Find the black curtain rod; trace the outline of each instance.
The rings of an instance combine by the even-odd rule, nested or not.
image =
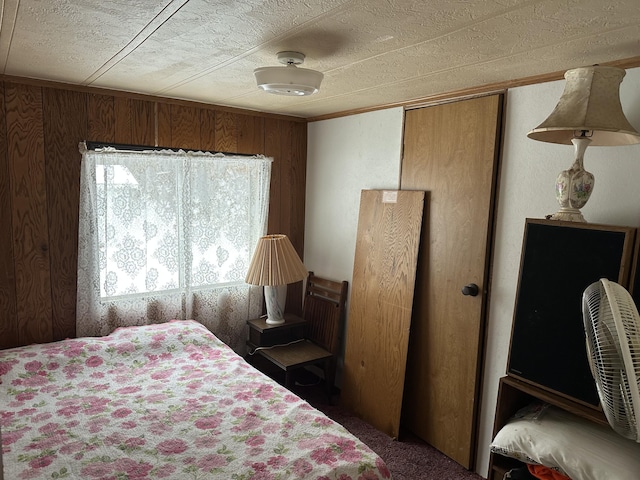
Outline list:
[[[229,152],[205,150],[182,148],[178,148],[155,146],[133,145],[129,144],[110,143],[90,141],[84,141],[88,150],[94,150],[102,148],[111,147],[117,150],[142,151],[147,150],[168,150],[176,152],[180,150],[190,152],[201,152],[215,154],[232,155],[246,157],[255,157],[259,155],[255,154],[246,154]]]

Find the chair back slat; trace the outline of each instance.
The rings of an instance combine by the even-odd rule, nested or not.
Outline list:
[[[348,282],[338,282],[325,279],[316,276],[310,273],[306,289],[307,295],[319,296],[331,301],[339,305],[345,301],[343,298],[343,284]]]
[[[306,335],[308,339],[336,355],[339,349],[339,336],[345,312],[345,306],[348,282],[344,281],[338,282],[317,277],[311,271],[307,280],[306,290],[303,307],[303,317],[307,321],[306,328]]]
[[[304,300],[306,304],[304,309],[303,316],[307,320],[306,327],[306,337],[317,344],[333,353],[337,342],[337,332],[339,320],[339,313],[338,304],[326,300],[321,297],[309,296]]]

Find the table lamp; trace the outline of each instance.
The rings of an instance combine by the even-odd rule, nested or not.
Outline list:
[[[622,110],[619,94],[619,87],[626,72],[620,68],[595,65],[568,70],[564,76],[566,82],[564,91],[556,107],[547,119],[527,134],[530,139],[553,143],[574,145],[575,157],[573,165],[559,174],[556,180],[556,196],[561,208],[550,218],[558,220],[585,222],[580,210],[587,202],[593,190],[594,176],[583,168],[583,158],[587,146],[611,146],[635,144],[640,143],[640,135],[627,120]]]
[[[286,299],[287,284],[294,283],[305,279],[309,274],[287,236],[282,234],[261,236],[256,247],[245,281],[253,285],[264,286],[264,293],[267,312],[266,324],[277,325],[284,323],[283,315]]]

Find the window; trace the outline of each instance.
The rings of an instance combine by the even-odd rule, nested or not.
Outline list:
[[[271,159],[180,151],[127,151],[106,148],[83,151],[81,185],[79,239],[77,336],[106,334],[119,326],[161,322],[174,318],[194,318],[207,326],[236,350],[243,350],[245,319],[261,314],[261,290],[247,285],[244,280],[254,246],[266,230]]]

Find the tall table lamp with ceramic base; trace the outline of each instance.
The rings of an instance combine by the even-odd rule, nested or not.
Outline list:
[[[594,185],[594,176],[583,168],[584,154],[587,146],[620,146],[640,143],[640,135],[629,122],[623,112],[619,96],[619,88],[626,71],[620,68],[595,65],[568,70],[564,75],[566,82],[564,91],[556,107],[546,120],[527,134],[529,138],[545,142],[574,145],[575,157],[573,165],[559,174],[556,180],[556,197],[561,207],[550,219],[580,222],[586,221],[580,211],[590,198]]]
[[[287,284],[298,282],[307,278],[308,272],[287,236],[282,234],[275,234],[261,237],[258,242],[245,280],[248,284],[263,286],[267,313],[266,323],[270,325],[277,325],[285,323],[284,314],[287,288]]]

